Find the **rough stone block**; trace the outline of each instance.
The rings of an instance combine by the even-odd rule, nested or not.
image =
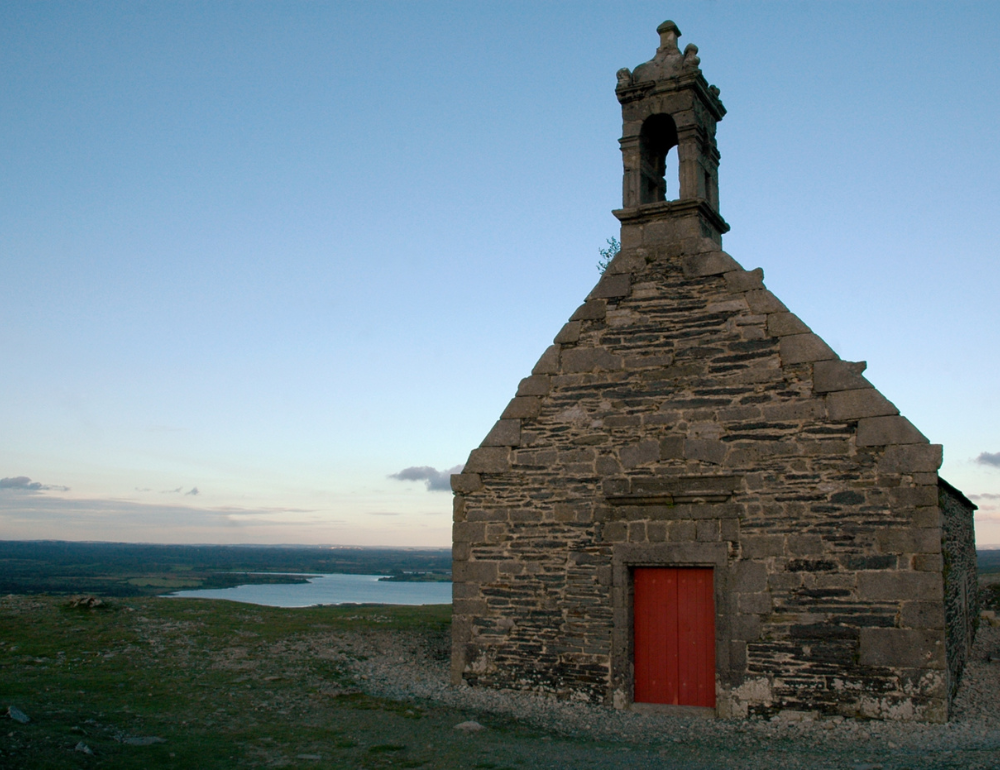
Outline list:
[[[622,356],[612,354],[604,347],[579,347],[566,349],[562,354],[562,362],[564,371],[572,373],[577,372],[609,371],[620,370],[623,366]]]
[[[925,485],[926,486],[899,487],[889,490],[889,496],[894,507],[925,507],[935,505],[938,501],[937,486]]]
[[[545,396],[550,390],[551,386],[550,377],[546,375],[532,375],[521,380],[516,393],[517,396]]]
[[[881,473],[900,473],[933,472],[939,470],[943,457],[942,445],[935,444],[909,444],[888,446],[878,462],[878,468]]]
[[[597,458],[595,465],[596,474],[603,476],[615,475],[622,471],[622,467],[618,459],[612,456],[603,455]]]
[[[621,542],[625,540],[627,535],[627,527],[626,523],[618,521],[604,523],[601,529],[601,538],[607,542]]]
[[[674,355],[672,351],[668,351],[651,354],[629,355],[625,357],[624,365],[626,369],[632,370],[637,369],[659,368],[669,366],[674,362]]]
[[[558,456],[556,450],[535,450],[519,449],[514,452],[512,460],[512,464],[516,465],[543,468],[553,465],[557,460]]]
[[[789,312],[781,312],[767,315],[767,334],[773,337],[779,337],[800,334],[806,334],[811,333],[811,329],[795,315]]]
[[[679,459],[684,457],[685,439],[683,436],[670,436],[660,440],[660,459]]]
[[[816,393],[869,388],[874,387],[861,375],[867,366],[866,362],[852,362],[835,359],[830,360],[818,361],[814,363],[814,383],[813,388]]]
[[[627,273],[638,273],[646,267],[646,257],[649,250],[641,248],[635,248],[623,249],[608,265],[605,271],[605,275],[611,275]]]
[[[760,637],[762,624],[759,616],[754,614],[738,614],[733,617],[732,628],[733,638],[740,641],[753,642],[757,641]]]
[[[754,559],[772,556],[780,556],[784,554],[784,536],[780,535],[745,535],[742,540],[742,547],[744,559]]]
[[[481,477],[478,473],[451,474],[451,487],[454,492],[461,494],[469,494],[477,491],[483,487]]]
[[[605,316],[607,303],[605,299],[594,299],[587,301],[576,310],[569,320],[574,321],[599,320],[603,320]]]
[[[485,524],[481,523],[458,522],[453,523],[453,542],[480,543],[485,540]]]
[[[859,661],[862,665],[897,668],[909,668],[940,669],[945,667],[945,648],[943,631],[890,628],[862,628],[860,632],[859,647]]]
[[[814,334],[808,333],[806,334],[798,334],[782,337],[780,341],[780,354],[783,365],[812,362],[836,359],[836,355],[822,339]]]
[[[520,444],[521,423],[520,419],[501,419],[494,426],[480,445],[484,447],[501,447],[505,446],[514,447]]]
[[[542,522],[542,513],[540,510],[531,508],[516,508],[508,510],[508,518],[510,522],[516,524],[530,522]]]
[[[825,552],[823,540],[820,535],[789,535],[786,539],[788,555],[792,557],[799,557],[823,554]]]
[[[939,553],[917,553],[912,560],[912,568],[917,571],[936,572],[941,573],[944,566],[943,555]]]
[[[631,276],[627,273],[623,274],[618,274],[604,275],[591,293],[588,299],[610,298],[620,298],[628,296],[631,283]]]
[[[560,345],[552,345],[544,352],[532,370],[532,374],[536,375],[549,374],[555,374],[559,373],[559,363]]]
[[[481,447],[472,451],[464,469],[465,473],[504,473],[509,471],[511,466],[511,449],[504,447]]]
[[[755,313],[768,313],[787,312],[788,310],[786,306],[768,290],[764,289],[759,289],[746,292],[746,298],[751,311]]]
[[[507,420],[520,419],[533,419],[538,416],[541,405],[541,398],[532,396],[517,396],[511,400],[501,415],[501,419]]]
[[[945,616],[943,603],[937,602],[912,601],[903,603],[900,615],[901,626],[909,628],[926,629],[945,629]]]
[[[941,575],[932,573],[897,571],[860,571],[858,575],[858,589],[860,598],[867,600],[888,601],[941,599],[943,595],[943,585]]]
[[[769,614],[772,610],[772,600],[769,592],[760,592],[756,593],[740,593],[738,596],[738,609],[740,613],[751,614]]]
[[[767,570],[765,565],[761,562],[742,560],[732,567],[732,589],[739,592],[748,593],[759,593],[767,590]]]
[[[692,542],[696,540],[697,529],[694,521],[687,520],[683,521],[676,521],[671,523],[669,531],[669,537],[672,542]]]
[[[635,543],[643,543],[647,542],[646,521],[634,521],[628,523],[628,541]]]
[[[642,241],[642,226],[638,224],[623,224],[621,228],[621,246],[622,250],[628,250],[639,246]]]
[[[684,444],[684,455],[687,459],[701,461],[716,464],[722,464],[725,459],[727,451],[727,445],[721,441],[709,439],[687,439]]]
[[[726,518],[720,520],[720,539],[734,543],[738,541],[740,537],[739,518]]]
[[[725,252],[721,251],[715,251],[690,256],[683,260],[683,269],[686,277],[701,277],[725,274],[742,269],[738,262]]]
[[[908,528],[904,529],[890,528],[877,532],[875,538],[877,546],[882,553],[899,554],[939,554],[941,550],[941,531],[936,528],[923,529],[919,528]]]
[[[657,441],[650,439],[633,445],[623,446],[619,451],[619,457],[624,468],[632,468],[642,465],[658,461],[660,457],[660,449]]]
[[[844,421],[850,421],[870,417],[893,415],[899,415],[898,409],[874,388],[830,392],[826,398],[828,414],[831,420]]]
[[[741,293],[753,290],[760,290],[764,289],[763,283],[764,277],[764,272],[762,268],[757,268],[751,271],[739,270],[735,270],[724,275],[729,293]]]
[[[873,446],[897,444],[907,444],[928,443],[927,438],[903,416],[883,416],[859,419],[856,441],[857,446]]]
[[[453,598],[452,609],[454,614],[462,616],[475,616],[485,614],[489,607],[484,599],[469,599]]]
[[[809,399],[795,402],[785,402],[766,405],[761,410],[765,419],[775,421],[809,421],[821,419],[825,416],[825,407],[820,399]]]
[[[564,325],[554,339],[555,343],[559,344],[576,343],[579,339],[582,325],[582,321],[570,321]]]
[[[474,522],[496,522],[507,521],[508,517],[507,510],[502,508],[478,508],[469,511],[467,514],[467,521]]]
[[[696,522],[696,540],[700,542],[715,542],[720,540],[720,525],[718,519],[704,519]]]
[[[647,523],[647,537],[650,542],[665,542],[667,539],[668,523],[664,521],[652,521]]]
[[[789,591],[799,588],[802,584],[803,580],[802,573],[772,573],[767,576],[767,584],[768,588],[774,591]]]
[[[913,512],[911,516],[911,521],[914,526],[927,528],[928,527],[941,527],[941,512],[939,506],[935,505],[933,506],[927,506],[917,507]]]

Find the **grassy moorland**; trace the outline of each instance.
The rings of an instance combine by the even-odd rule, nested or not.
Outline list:
[[[469,737],[452,729],[469,714],[371,697],[362,693],[343,662],[357,640],[372,633],[413,632],[445,656],[451,609],[445,606],[320,608],[288,610],[208,601],[139,598],[92,609],[71,608],[65,599],[9,596],[0,600],[0,711],[13,705],[32,720],[26,724],[5,720],[0,738],[0,768],[113,768],[352,767],[499,767],[491,759],[497,742],[510,738],[503,729]]]

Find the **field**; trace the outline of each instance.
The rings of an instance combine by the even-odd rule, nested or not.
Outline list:
[[[0,768],[116,767],[121,768],[346,767],[497,767],[491,760],[498,742],[518,737],[516,725],[470,737],[452,728],[472,714],[363,695],[338,653],[351,651],[352,639],[389,630],[421,638],[433,655],[446,655],[449,607],[404,608],[366,607],[284,610],[196,600],[146,599],[115,601],[95,609],[71,608],[65,599],[8,596],[0,601],[0,708],[14,705],[32,720],[24,725],[8,719],[0,740]],[[328,646],[336,636],[337,650]]]

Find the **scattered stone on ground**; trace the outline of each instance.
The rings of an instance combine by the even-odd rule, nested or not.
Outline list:
[[[147,746],[167,742],[164,738],[153,736],[137,736],[133,737],[127,737],[122,739],[121,742],[126,745],[135,746]]]
[[[470,720],[456,725],[453,729],[468,733],[478,732],[486,729],[483,725],[473,720]]]
[[[433,639],[395,631],[379,634],[314,637],[313,648],[320,656],[340,658],[368,694],[400,700],[426,700],[480,714],[480,720],[491,715],[514,719],[561,735],[643,745],[671,733],[678,741],[695,745],[729,744],[737,740],[757,745],[774,741],[793,742],[816,749],[838,752],[866,744],[877,750],[901,751],[909,755],[948,751],[1000,751],[1000,666],[990,662],[991,656],[1000,657],[1000,629],[983,622],[967,663],[950,722],[943,724],[860,720],[800,712],[775,721],[727,719],[693,719],[612,709],[606,706],[558,699],[551,695],[451,685],[449,681],[448,638]],[[769,768],[765,753],[760,755],[760,768]],[[877,761],[866,765],[875,770]]]
[[[72,608],[87,608],[92,609],[104,606],[106,606],[104,601],[97,597],[92,595],[72,596],[67,605]]]
[[[22,711],[13,705],[9,705],[7,712],[7,716],[17,722],[23,724],[30,722],[30,718]]]
[[[94,754],[93,750],[82,741],[79,741],[75,747],[75,751],[90,755]]]

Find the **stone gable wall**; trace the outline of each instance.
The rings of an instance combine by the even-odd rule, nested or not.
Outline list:
[[[945,720],[948,700],[938,476],[941,454],[862,375],[863,365],[844,362],[763,286],[761,270],[745,271],[713,242],[694,219],[623,227],[623,249],[592,293],[556,337],[460,475],[455,476],[453,678],[473,684],[536,690],[624,707],[631,701],[630,566],[663,564],[715,567],[718,713],[725,716],[801,711],[901,719]]]

